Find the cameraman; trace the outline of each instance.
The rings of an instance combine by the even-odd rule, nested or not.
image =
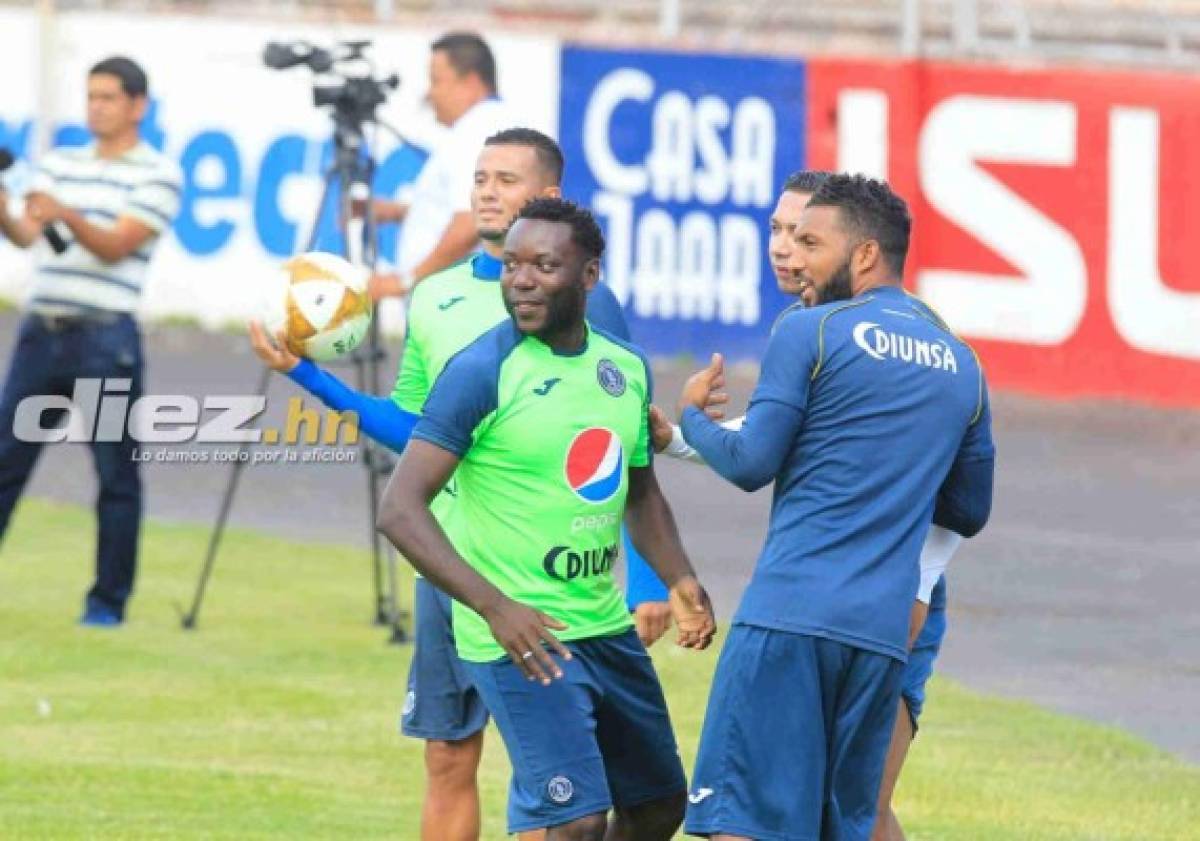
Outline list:
[[[377,274],[370,283],[373,298],[405,295],[419,280],[463,259],[477,247],[478,237],[469,207],[475,160],[486,139],[502,129],[516,125],[508,107],[497,97],[496,62],[488,44],[475,33],[451,32],[431,44],[428,99],[439,123],[449,128],[424,165],[413,186],[412,196],[408,204],[376,199],[374,206],[378,222],[403,222],[397,254],[398,274]]]
[[[149,104],[146,73],[129,58],[112,57],[93,66],[87,80],[87,121],[95,142],[85,147],[52,151],[41,161],[22,217],[14,219],[0,202],[0,232],[17,245],[27,249],[45,237],[57,242],[54,253],[42,245],[27,314],[23,318],[0,403],[0,538],[41,450],[41,442],[18,439],[14,425],[19,403],[33,395],[73,395],[76,379],[104,379],[106,391],[127,393],[132,404],[142,393],[143,361],[139,331],[134,318],[154,245],[171,223],[180,203],[181,177],[175,164],[139,139],[139,125]],[[128,429],[121,429],[121,441],[91,440],[90,447],[99,478],[96,580],[87,594],[81,625],[119,626],[135,579],[142,504],[140,478]],[[56,420],[47,411],[40,420],[44,428]]]

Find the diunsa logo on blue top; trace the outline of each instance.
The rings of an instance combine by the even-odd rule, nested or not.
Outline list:
[[[614,496],[621,486],[623,467],[623,449],[621,441],[615,432],[606,428],[592,427],[582,431],[575,436],[568,448],[565,464],[565,477],[568,485],[575,494],[585,501],[596,504],[606,502]]]

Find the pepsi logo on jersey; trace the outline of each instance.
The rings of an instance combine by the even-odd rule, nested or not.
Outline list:
[[[590,503],[597,504],[603,503],[613,498],[621,487],[624,468],[623,448],[619,436],[610,429],[599,427],[591,427],[580,432],[575,436],[567,450],[564,473],[567,484],[578,497]]]

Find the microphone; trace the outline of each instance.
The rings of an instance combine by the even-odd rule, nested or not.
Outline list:
[[[56,224],[50,223],[43,228],[43,234],[54,253],[60,255],[68,249],[69,244],[60,232]]]

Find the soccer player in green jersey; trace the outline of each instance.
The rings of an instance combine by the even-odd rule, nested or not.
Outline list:
[[[425,279],[412,294],[404,353],[394,391],[389,398],[355,392],[331,374],[272,345],[257,324],[250,329],[255,350],[267,365],[281,372],[338,411],[356,411],[361,431],[398,452],[403,449],[432,384],[449,359],[481,334],[508,318],[499,286],[503,237],[514,215],[533,196],[558,196],[563,163],[560,149],[553,139],[528,128],[505,129],[489,138],[477,159],[471,205],[483,248],[477,255]],[[464,673],[453,644],[449,598],[423,580],[417,582],[415,596],[415,642],[401,722],[404,735],[424,740],[427,781],[421,832],[422,841],[478,841],[480,830],[480,805],[476,778],[487,720],[486,708]],[[599,326],[626,338],[628,332],[619,306],[609,288],[600,284],[588,297],[588,317]],[[630,588],[627,601],[641,630],[665,611],[665,594]],[[442,494],[436,504],[439,515],[452,501],[451,494]],[[645,562],[630,554],[629,568]],[[638,575],[637,580],[653,579],[652,575]],[[536,832],[522,841],[537,841]]]
[[[691,569],[671,513],[654,477],[648,440],[649,366],[640,352],[585,321],[586,294],[597,282],[604,239],[590,214],[560,199],[537,199],[524,208],[506,237],[502,286],[511,320],[486,333],[451,361],[436,383],[381,504],[378,527],[422,574],[454,598],[455,640],[472,680],[500,729],[513,765],[508,817],[510,833],[546,827],[548,841],[667,841],[679,826],[684,806],[685,782],[662,691],[646,651],[638,640],[611,574],[623,516],[635,543],[668,587],[680,645],[703,649],[716,631],[711,606]],[[440,525],[429,506],[453,476],[460,495]]]

